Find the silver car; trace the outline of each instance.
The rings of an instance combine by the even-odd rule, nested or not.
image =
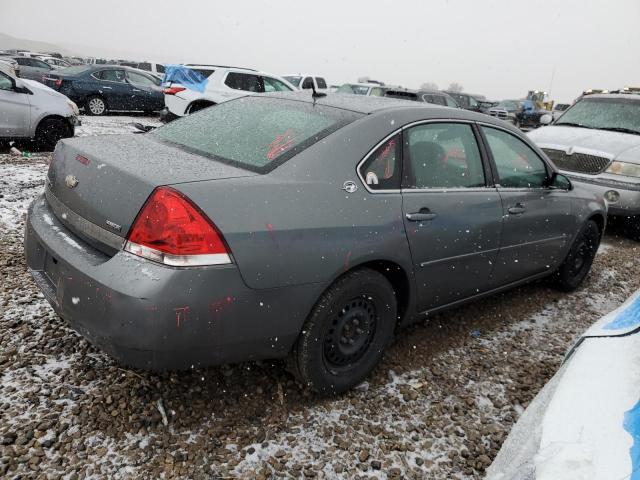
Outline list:
[[[74,127],[79,124],[78,117],[78,106],[65,96],[40,83],[30,80],[18,78],[12,74],[9,67],[0,65],[0,139],[34,139],[44,147],[53,147],[60,139],[74,136]]]
[[[603,94],[585,96],[553,123],[549,114],[543,119],[549,126],[530,132],[529,137],[545,152],[558,168],[562,172],[574,181],[579,182],[596,194],[605,198],[608,204],[609,215],[623,217],[627,233],[631,238],[640,241],[640,95],[630,94]]]

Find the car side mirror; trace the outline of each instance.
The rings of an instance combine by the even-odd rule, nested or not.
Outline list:
[[[541,125],[548,125],[552,122],[553,118],[551,114],[545,114],[541,116],[539,121]]]
[[[29,90],[21,80],[17,79],[14,84],[14,88],[13,89],[16,93],[33,95],[32,94],[34,93],[30,90]]]
[[[572,183],[569,178],[562,174],[557,172],[553,172],[553,173],[546,183],[548,188],[570,191],[574,188],[573,187]]]

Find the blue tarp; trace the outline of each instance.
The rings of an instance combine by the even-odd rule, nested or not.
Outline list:
[[[208,80],[208,79],[198,72],[188,67],[181,65],[169,64],[165,66],[165,76],[162,83],[166,85],[173,83],[179,84],[189,89],[204,93]]]

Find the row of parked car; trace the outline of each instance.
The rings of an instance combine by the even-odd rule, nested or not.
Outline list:
[[[121,65],[99,64],[77,66],[52,71],[41,80],[52,90],[40,88],[35,82],[26,85],[8,70],[0,70],[0,101],[4,100],[8,114],[0,117],[0,137],[37,137],[47,144],[54,144],[58,139],[73,135],[80,106],[88,115],[101,115],[110,111],[129,110],[152,112],[162,111],[162,117],[167,120],[185,116],[207,107],[247,95],[275,92],[290,92],[299,89],[325,93],[333,90],[323,76],[302,74],[279,76],[247,68],[197,64],[167,67],[164,81],[152,73]],[[337,95],[345,93],[373,97],[387,97],[479,111],[523,127],[529,119],[553,127],[530,133],[546,150],[551,159],[567,174],[582,181],[600,185],[612,213],[626,217],[627,230],[632,237],[640,239],[640,187],[636,148],[640,143],[640,127],[637,90],[622,90],[617,94],[594,94],[588,90],[573,107],[557,104],[553,112],[527,107],[528,100],[506,100],[496,104],[485,102],[465,93],[406,89],[385,85],[379,82],[349,83],[333,89]],[[51,114],[46,115],[47,108],[32,108],[37,99],[55,104]],[[595,131],[587,136],[587,130]],[[39,113],[29,113],[30,109]]]

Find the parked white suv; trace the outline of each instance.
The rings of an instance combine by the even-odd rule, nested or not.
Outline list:
[[[289,74],[282,77],[294,86],[299,89],[312,89],[315,87],[316,91],[328,93],[328,86],[326,81],[324,77],[308,74]]]
[[[78,118],[79,112],[75,103],[70,100],[64,95],[36,81],[18,78],[12,75],[8,67],[0,66],[0,113],[0,139],[34,139],[44,147],[53,147],[60,139],[74,137],[74,127],[79,124]]]
[[[297,89],[288,82],[280,77],[270,74],[249,69],[223,66],[186,64],[186,67],[196,71],[206,78],[206,83],[202,92],[188,88],[184,85],[171,82],[171,78],[164,78],[170,83],[165,83],[165,109],[161,114],[161,119],[168,121],[194,112],[207,107],[247,95],[280,91],[293,91]]]

